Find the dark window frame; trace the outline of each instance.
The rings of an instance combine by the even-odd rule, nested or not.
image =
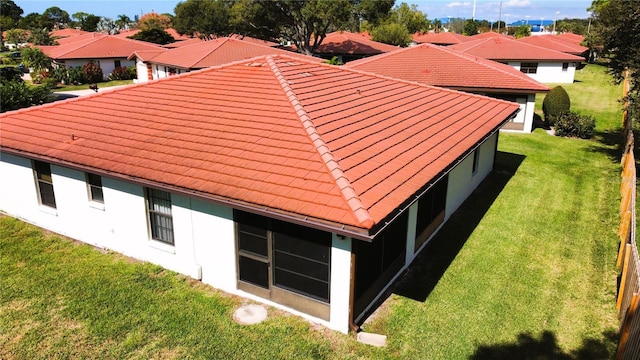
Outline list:
[[[149,231],[152,239],[169,245],[175,245],[173,221],[172,210],[171,193],[165,191],[149,188],[145,188],[146,201],[147,205],[147,216],[149,223]]]
[[[114,60],[114,67],[117,68],[122,67],[121,62],[121,60]]]
[[[473,151],[472,176],[474,176],[477,174],[479,166],[480,158],[480,148],[478,147]]]
[[[36,185],[38,192],[38,200],[41,205],[50,207],[56,209],[57,207],[55,198],[55,194],[50,164],[41,161],[33,160],[33,165],[36,181]]]
[[[563,62],[562,65],[562,70],[563,72],[567,72],[569,67],[569,63],[567,62]]]
[[[88,192],[89,200],[97,203],[104,204],[104,196],[103,191],[102,180],[101,176],[95,174],[89,173],[85,173]]]
[[[537,74],[537,70],[539,63],[535,62],[522,62],[520,65],[520,71],[526,74]]]

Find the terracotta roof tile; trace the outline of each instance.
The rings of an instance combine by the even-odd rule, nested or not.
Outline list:
[[[580,55],[584,53],[589,50],[589,48],[571,43],[566,40],[562,40],[559,36],[553,35],[540,35],[538,36],[531,36],[525,37],[518,39],[518,41],[537,46],[553,50],[575,55]]]
[[[428,43],[440,45],[449,45],[462,43],[467,41],[471,39],[470,37],[450,32],[441,32],[439,33],[417,33],[412,36],[413,41],[417,43]]]
[[[39,48],[49,57],[56,60],[77,59],[121,58],[126,58],[135,51],[154,50],[161,49],[157,45],[135,40],[119,38],[115,36],[95,33],[89,33],[59,40],[60,45],[56,46],[40,46]]]
[[[519,91],[542,92],[548,91],[550,89],[510,66],[474,56],[470,56],[445,47],[429,44],[421,44],[413,47],[399,49],[395,51],[350,62],[345,65],[347,67],[376,73],[391,77],[425,84],[465,90],[481,89],[491,91]]]
[[[339,54],[360,55],[364,56],[373,55],[395,50],[396,46],[386,44],[370,40],[370,36],[367,34],[358,34],[345,31],[339,31],[326,34],[326,36],[316,51],[316,53],[325,54]]]
[[[480,39],[468,41],[460,44],[450,46],[449,48],[470,55],[481,57],[492,60],[509,61],[507,60],[530,61],[583,61],[584,58],[537,46],[506,38],[491,37],[491,38]]]
[[[295,56],[299,56],[311,59],[313,58],[300,54],[293,53],[289,51],[261,45],[253,41],[242,40],[230,37],[223,37],[212,40],[206,41],[198,41],[191,44],[174,49],[166,50],[154,53],[155,57],[150,51],[137,51],[129,57],[139,56],[143,61],[188,69],[198,69],[220,65],[231,62],[251,58],[262,55],[277,54],[281,54]]]
[[[383,221],[434,177],[500,125],[519,108],[516,104],[494,99],[422,85],[294,57],[270,55],[83,97],[0,114],[0,150],[11,152],[127,179],[153,183],[223,201],[305,217],[366,230]]]

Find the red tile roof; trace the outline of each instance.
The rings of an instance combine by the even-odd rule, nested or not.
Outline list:
[[[495,32],[483,32],[485,33],[480,33],[472,36],[467,40],[473,40],[491,38],[503,38],[514,39],[514,37],[502,34]]]
[[[413,83],[288,56],[266,56],[87,96],[0,114],[0,150],[155,186],[159,186],[225,203],[232,207],[249,206],[260,211],[272,211],[336,229],[352,227],[364,237],[379,224],[397,214],[398,208],[438,175],[445,171],[517,111],[517,104],[490,98]]]
[[[550,89],[510,66],[482,58],[466,55],[448,48],[430,44],[421,44],[413,47],[405,48],[379,55],[347,63],[345,66],[352,68],[376,73],[395,78],[417,82],[425,84],[465,90],[478,90],[498,92],[546,92]]]
[[[565,41],[570,42],[576,45],[580,45],[585,38],[584,36],[578,34],[570,33],[562,33],[557,35],[557,37],[561,40]]]
[[[72,37],[66,42],[59,41],[61,45],[55,46],[41,46],[42,51],[51,58],[56,60],[77,59],[123,58],[126,58],[135,51],[150,50],[156,50],[160,48],[159,46],[145,42],[96,33],[89,33],[89,34]]]
[[[157,52],[153,55],[150,51],[136,52],[131,57],[135,56],[140,57],[143,61],[188,69],[198,69],[225,64],[231,62],[251,58],[262,55],[279,54],[304,57],[321,61],[323,59],[312,58],[308,56],[258,44],[252,41],[241,40],[234,38],[225,37],[212,40],[195,42],[190,45],[168,50]]]
[[[487,59],[505,61],[511,60],[522,61],[565,61],[570,62],[583,61],[584,58],[537,46],[506,38],[495,38],[491,38],[472,40],[460,44],[449,46],[450,49],[462,52],[469,55],[483,57]]]
[[[88,34],[89,32],[77,29],[76,29],[66,28],[68,29],[55,30],[49,33],[52,38],[63,38],[76,36],[81,35]]]
[[[450,32],[441,32],[439,33],[417,33],[413,35],[413,41],[417,43],[429,43],[441,45],[449,45],[462,43],[466,41],[470,40],[470,37]]]
[[[364,56],[373,55],[395,50],[399,47],[370,40],[370,36],[367,34],[357,34],[345,31],[339,31],[337,32],[328,33],[316,51],[316,53],[325,54],[339,54],[360,55]]]
[[[192,38],[186,35],[180,35],[176,30],[172,28],[163,29],[177,41],[179,41],[188,40]],[[141,31],[140,29],[137,29],[133,30],[128,30],[122,31],[115,35],[113,35],[119,37],[124,38],[128,38],[132,36],[133,36]]]
[[[553,35],[539,35],[537,36],[529,36],[521,38],[517,40],[525,43],[553,50],[575,55],[580,55],[584,53],[589,50],[587,47],[582,46],[573,44],[564,40],[560,40],[559,36]]]

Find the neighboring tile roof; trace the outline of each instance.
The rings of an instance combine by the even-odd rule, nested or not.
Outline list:
[[[172,28],[163,29],[177,41],[179,41],[188,40],[192,38],[186,35],[180,35],[176,30]],[[133,30],[128,30],[122,31],[115,35],[113,35],[119,37],[124,38],[128,38],[132,36],[133,36],[141,31],[140,29],[137,29]]]
[[[158,186],[238,207],[244,206],[289,216],[336,229],[352,228],[365,237],[398,213],[398,209],[437,176],[448,169],[519,110],[517,104],[491,98],[428,86],[288,56],[265,56],[248,60],[82,97],[0,114],[0,150],[118,178]]]
[[[90,33],[85,35],[81,35],[69,38],[69,42],[64,42],[57,46],[39,46],[46,55],[51,58],[56,60],[77,59],[125,58],[126,58],[135,51],[150,50],[156,50],[160,48],[159,46],[145,42],[96,33]]]
[[[449,45],[462,43],[470,40],[470,37],[450,32],[441,32],[439,33],[418,33],[414,34],[412,38],[414,42],[419,43],[430,43],[440,45]]]
[[[465,90],[470,89],[479,89],[497,92],[547,92],[549,88],[510,66],[482,58],[466,55],[448,48],[430,44],[421,44],[413,47],[405,48],[379,55],[347,63],[345,66],[352,68],[376,73],[395,78],[417,82],[425,84]]]
[[[502,34],[495,32],[483,32],[485,33],[480,33],[472,36],[467,40],[473,40],[491,38],[503,38],[514,39],[514,37],[507,35]]]
[[[76,36],[81,35],[88,34],[89,32],[77,29],[76,29],[66,28],[68,29],[55,30],[49,33],[52,38],[63,38]]]
[[[337,54],[360,55],[365,56],[374,55],[395,50],[399,47],[370,40],[370,36],[367,34],[358,34],[345,31],[339,31],[326,34],[326,36],[322,42],[317,48],[316,53],[323,54]]]
[[[580,55],[590,50],[586,47],[582,46],[573,44],[565,40],[561,40],[558,35],[540,35],[538,36],[529,36],[521,38],[517,40],[528,44],[539,46],[544,48],[562,52],[575,55]]]
[[[310,58],[310,57],[300,54],[293,53],[289,51],[261,45],[251,41],[242,40],[234,38],[225,37],[212,40],[195,42],[190,45],[168,50],[161,51],[152,56],[152,52],[136,52],[128,58],[136,56],[141,58],[146,62],[178,67],[188,69],[198,69],[215,66],[263,55],[280,54]],[[322,59],[317,59],[317,61],[322,61]]]
[[[566,41],[572,43],[576,45],[580,45],[585,38],[584,36],[578,34],[570,33],[562,33],[557,35],[560,40]]]
[[[506,38],[495,38],[491,38],[472,40],[459,44],[450,46],[449,48],[470,55],[482,57],[492,60],[509,61],[507,60],[526,61],[563,61],[572,62],[583,61],[584,58],[577,56],[556,51],[514,40]]]

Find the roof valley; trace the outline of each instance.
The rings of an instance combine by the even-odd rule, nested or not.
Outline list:
[[[341,168],[327,145],[318,133],[316,127],[298,99],[295,93],[288,83],[280,69],[271,55],[266,57],[267,62],[283,89],[290,102],[298,116],[309,137],[336,183],[343,197],[352,211],[356,219],[362,226],[369,227],[374,225],[375,221],[361,200],[344,172]]]

